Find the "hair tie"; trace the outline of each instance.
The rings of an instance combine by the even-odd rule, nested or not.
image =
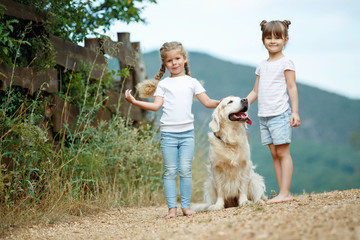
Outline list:
[[[264,19],[260,24],[262,32],[264,29],[264,28],[267,23],[266,19],[265,21]]]
[[[291,25],[291,21],[289,20],[284,20],[283,23],[287,28],[288,30],[290,23]]]

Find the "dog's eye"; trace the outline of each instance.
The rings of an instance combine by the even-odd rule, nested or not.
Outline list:
[[[230,104],[234,102],[231,100],[227,103]]]

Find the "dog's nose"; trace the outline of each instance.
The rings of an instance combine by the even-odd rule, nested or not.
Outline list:
[[[248,103],[248,100],[246,98],[242,98],[244,99],[241,99],[241,103],[246,104]]]

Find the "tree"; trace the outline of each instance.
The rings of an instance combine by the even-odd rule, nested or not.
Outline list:
[[[114,22],[119,21],[128,23],[133,22],[145,22],[145,19],[140,16],[144,8],[145,2],[156,3],[156,0],[16,0],[20,3],[35,7],[41,11],[45,11],[48,19],[46,26],[50,34],[52,34],[74,42],[79,42],[84,40],[87,35],[92,34],[97,35],[99,28],[103,28],[104,31],[108,30]]]
[[[99,36],[101,29],[106,32],[114,22],[119,21],[128,23],[133,22],[147,22],[140,16],[147,3],[156,3],[156,0],[14,0],[22,4],[34,7],[45,16],[45,22],[39,23],[18,19],[5,15],[6,10],[6,6],[0,3],[0,63],[5,61],[8,65],[29,66],[41,70],[54,66],[53,57],[53,47],[51,41],[49,41],[49,35],[54,35],[75,43],[82,42],[87,36],[92,35]],[[20,43],[26,43],[26,46]]]

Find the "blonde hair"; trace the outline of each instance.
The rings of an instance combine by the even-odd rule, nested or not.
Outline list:
[[[173,41],[171,42],[167,42],[162,45],[160,49],[160,53],[161,61],[162,63],[159,71],[155,77],[155,79],[143,81],[137,85],[137,88],[139,92],[139,96],[141,97],[145,97],[147,98],[152,97],[155,91],[159,80],[162,78],[166,71],[166,68],[163,62],[164,62],[166,55],[166,53],[172,50],[178,50],[185,58],[187,55],[187,53],[183,46],[180,42]],[[184,69],[185,67],[185,74],[189,76],[190,76],[190,71],[188,62],[185,62]]]
[[[288,36],[288,31],[289,25],[292,23],[288,20],[281,21],[277,20],[268,22],[265,20],[264,20],[260,23],[262,34],[262,40],[264,43],[264,39],[268,36],[272,36],[273,35],[276,37],[280,37],[283,39],[287,38]]]

